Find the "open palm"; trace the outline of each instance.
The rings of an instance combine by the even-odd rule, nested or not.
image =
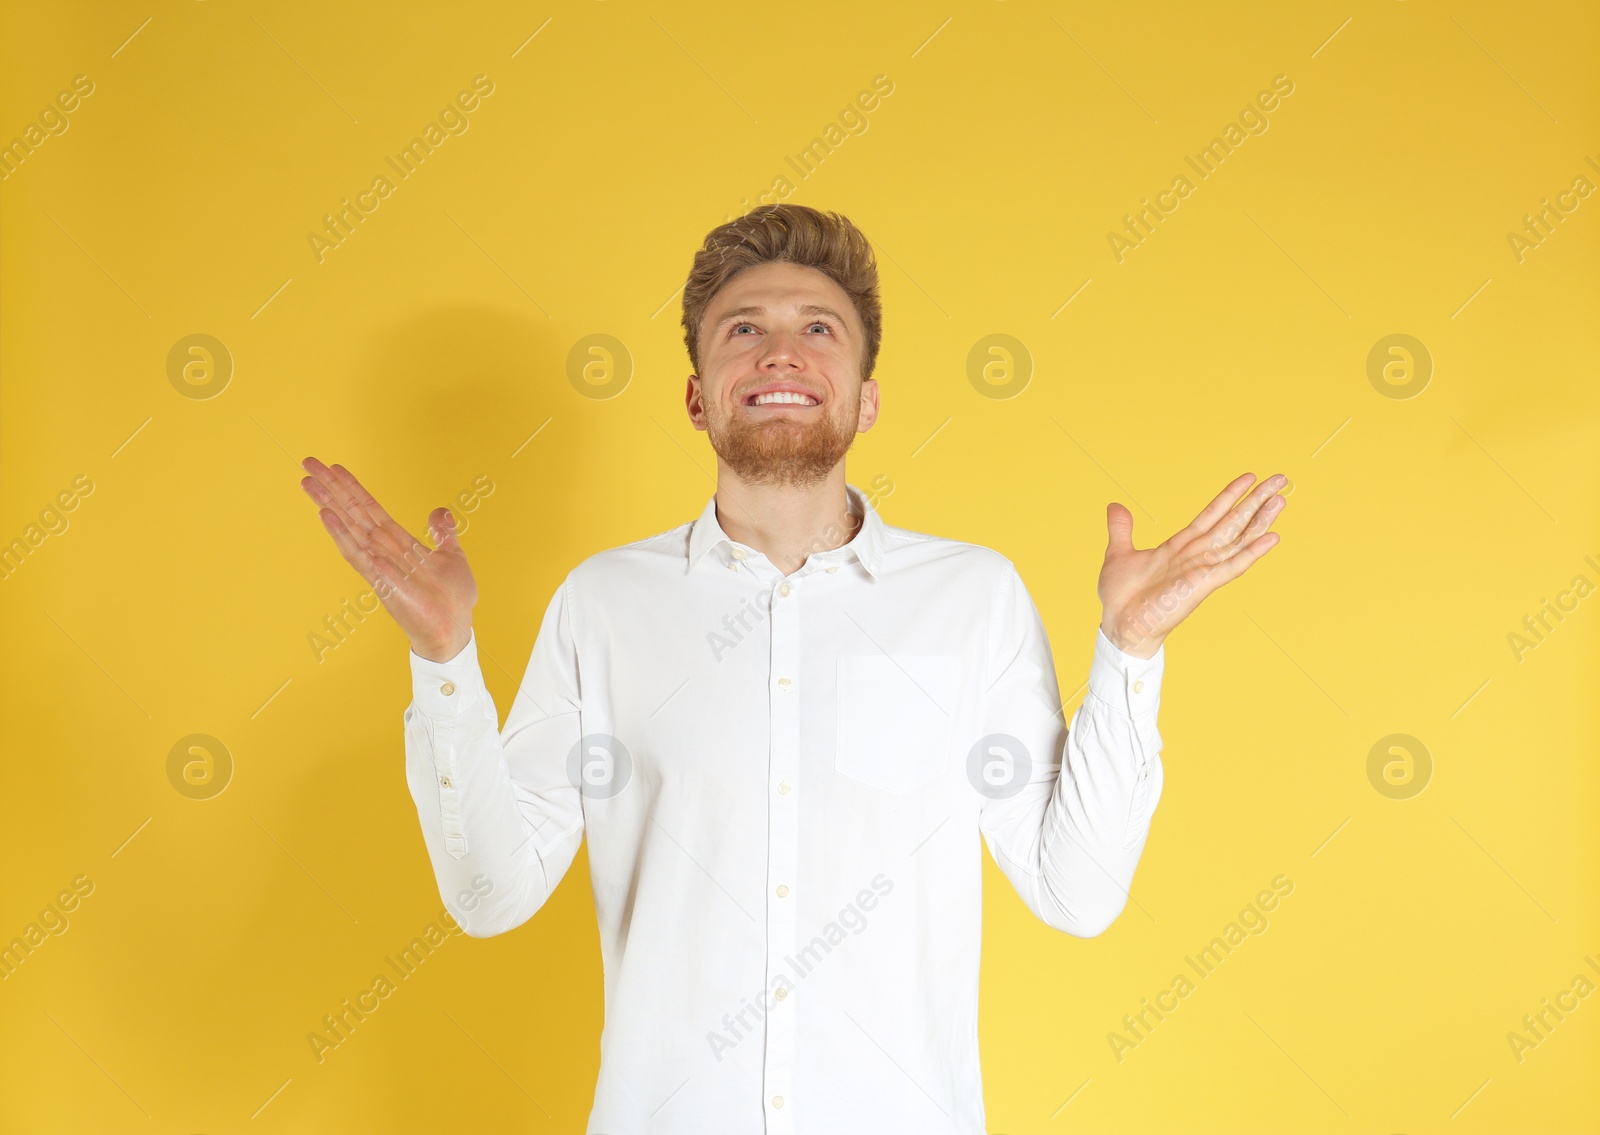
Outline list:
[[[330,468],[312,456],[301,462],[308,475],[301,480],[302,489],[321,507],[319,516],[345,558],[374,589],[376,595],[410,640],[414,651],[433,661],[446,661],[455,656],[469,641],[471,611],[477,599],[477,586],[459,543],[454,518],[447,508],[436,508],[429,516],[429,533],[436,546],[430,549],[397,524],[349,471],[337,463]]]
[[[1153,549],[1135,550],[1132,540],[1133,516],[1121,503],[1111,503],[1107,510],[1108,545],[1097,588],[1104,612],[1100,628],[1117,648],[1141,658],[1153,657],[1166,635],[1210,593],[1240,575],[1279,541],[1279,534],[1267,531],[1288,501],[1276,492],[1287,484],[1287,478],[1278,473],[1251,488],[1253,474],[1245,473],[1229,484],[1189,525]]]

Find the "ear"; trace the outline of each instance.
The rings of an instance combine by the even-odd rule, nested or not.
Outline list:
[[[862,382],[857,432],[864,432],[871,428],[877,418],[879,410],[879,391],[878,382],[874,379],[867,379]]]
[[[697,431],[705,431],[707,427],[706,417],[702,398],[701,381],[698,375],[690,374],[687,379],[686,398],[686,407],[690,421]]]

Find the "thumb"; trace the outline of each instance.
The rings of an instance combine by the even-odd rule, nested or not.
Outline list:
[[[459,531],[453,514],[448,508],[443,507],[433,510],[429,517],[429,531],[437,550],[459,551]]]
[[[1131,512],[1120,503],[1112,502],[1107,506],[1108,554],[1118,552],[1133,550],[1132,534],[1133,520]]]

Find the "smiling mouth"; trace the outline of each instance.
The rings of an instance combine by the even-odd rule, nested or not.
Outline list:
[[[791,392],[774,392],[755,396],[745,401],[745,407],[769,409],[775,408],[794,409],[816,408],[821,405],[819,401],[807,395]]]

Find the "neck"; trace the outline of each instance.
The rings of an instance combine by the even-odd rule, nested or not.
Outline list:
[[[864,518],[851,512],[842,460],[822,482],[804,486],[747,483],[726,467],[720,467],[716,500],[717,521],[727,537],[761,552],[786,575],[800,569],[811,554],[844,546],[856,535]]]

